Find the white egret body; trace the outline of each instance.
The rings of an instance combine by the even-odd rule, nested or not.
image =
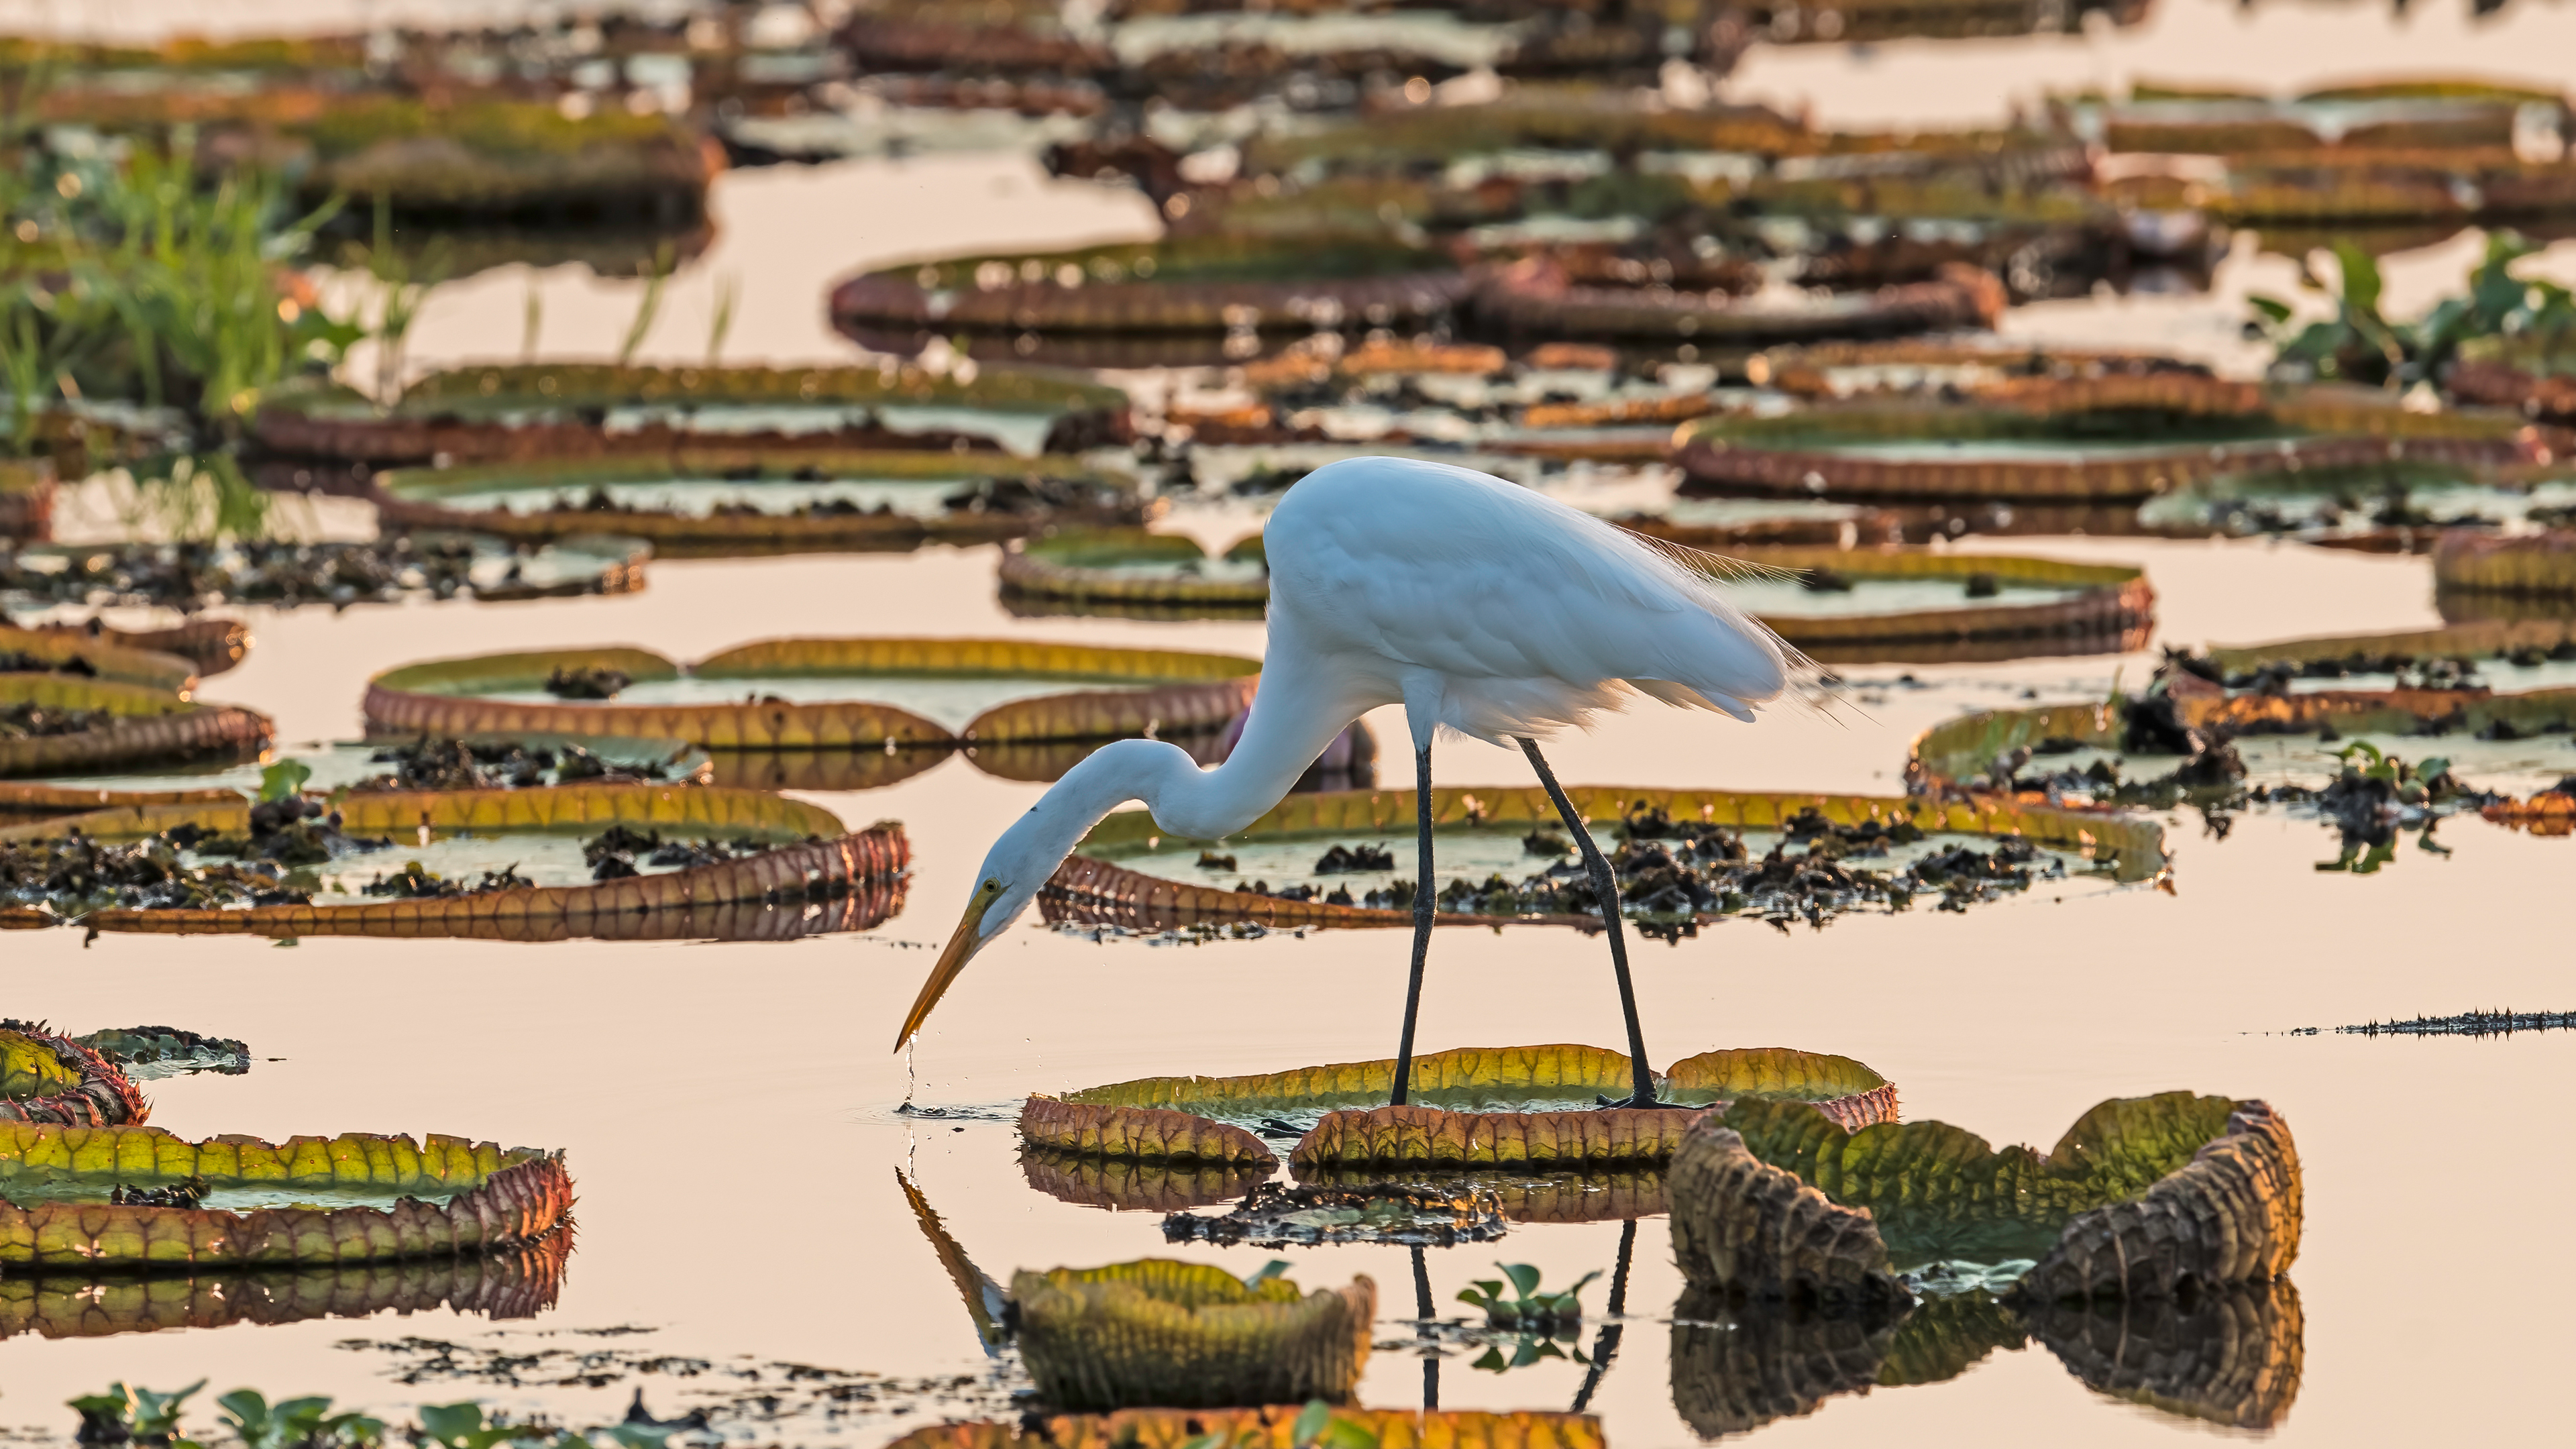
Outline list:
[[[1263,673],[1244,733],[1224,765],[1203,771],[1179,746],[1150,740],[1113,741],[1077,764],[992,846],[965,914],[897,1037],[908,1040],[973,954],[1016,919],[1081,838],[1113,808],[1140,799],[1168,834],[1210,840],[1239,830],[1274,806],[1339,732],[1369,709],[1402,703],[1415,749],[1420,803],[1413,973],[1393,1099],[1402,1102],[1435,894],[1429,812],[1430,748],[1438,727],[1526,751],[1583,851],[1601,900],[1627,1016],[1641,1102],[1652,1096],[1619,927],[1614,878],[1538,753],[1534,739],[1622,705],[1631,691],[1752,721],[1753,707],[1782,693],[1795,656],[1718,594],[1708,577],[1652,543],[1511,482],[1449,464],[1364,457],[1319,467],[1288,490],[1263,532],[1271,585]]]

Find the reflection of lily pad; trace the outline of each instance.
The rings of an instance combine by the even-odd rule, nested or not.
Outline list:
[[[2091,1390],[2169,1413],[2255,1431],[2273,1427],[2289,1411],[2299,1389],[2304,1357],[2303,1318],[2296,1290],[2287,1282],[2213,1291],[2191,1302],[2003,1304],[1980,1292],[1865,1313],[1828,1312],[1776,1303],[1730,1302],[1722,1295],[1687,1290],[1675,1308],[1670,1359],[1674,1405],[1685,1422],[1704,1437],[1743,1433],[1779,1418],[1812,1414],[1839,1395],[1951,1380],[1996,1353],[2039,1341]]]
[[[1276,1405],[1245,1409],[1135,1409],[1106,1414],[1062,1414],[1048,1417],[950,1424],[920,1429],[896,1441],[887,1449],[1183,1449],[1210,1436],[1245,1449],[1293,1449],[1299,1405]],[[1335,1412],[1333,1419],[1371,1437],[1383,1449],[1604,1449],[1606,1442],[1599,1420],[1591,1415],[1528,1411],[1508,1413],[1455,1410],[1372,1410],[1351,1408]]]
[[[1414,1058],[1410,1106],[1390,1106],[1394,1061],[1345,1063],[1258,1076],[1152,1078],[1028,1100],[1020,1123],[1027,1142],[1057,1152],[1145,1161],[1264,1162],[1273,1151],[1256,1132],[1298,1136],[1289,1160],[1305,1175],[1372,1165],[1511,1168],[1540,1172],[1654,1165],[1668,1158],[1697,1113],[1632,1109],[1597,1110],[1599,1100],[1631,1091],[1631,1064],[1625,1055],[1594,1047],[1560,1046],[1449,1050]],[[1854,1061],[1775,1049],[1752,1053],[1717,1053],[1683,1064],[1690,1090],[1709,1102],[1721,1091],[1784,1093],[1783,1099],[1814,1103],[1857,1125],[1890,1119],[1897,1106],[1891,1085]]]
[[[1066,1202],[1114,1210],[1165,1213],[1235,1201],[1277,1170],[1274,1161],[1172,1163],[1062,1151],[1030,1144],[1021,1154],[1021,1167],[1031,1187]]]
[[[555,1232],[526,1247],[451,1258],[434,1257],[390,1263],[368,1262],[352,1267],[319,1266],[161,1275],[67,1273],[0,1277],[0,1340],[31,1333],[46,1338],[83,1338],[178,1328],[214,1328],[236,1323],[273,1325],[321,1319],[356,1319],[381,1313],[454,1312],[500,1321],[530,1318],[556,1305],[572,1245],[570,1232]]]
[[[1702,1170],[1744,1152],[1811,1185],[1839,1208],[1868,1208],[1875,1219],[1860,1222],[1898,1265],[1944,1260],[1983,1262],[2038,1259],[2017,1290],[2037,1300],[2102,1293],[2141,1297],[2279,1278],[2297,1254],[2301,1213],[2299,1168],[2288,1130],[2264,1103],[2178,1093],[2107,1101],[2085,1114],[2047,1155],[2021,1145],[1995,1150],[1982,1139],[1942,1122],[1881,1123],[1851,1131],[1794,1102],[1740,1101],[1695,1131],[1675,1167],[1676,1246],[1691,1281],[1719,1286],[1739,1276],[1722,1263],[1744,1237],[1748,1194],[1767,1190],[1764,1173]],[[1800,1212],[1792,1195],[1761,1199],[1762,1212]],[[1865,1245],[1847,1260],[1870,1272]]]
[[[723,751],[834,750],[969,741],[1002,743],[1194,732],[1219,727],[1249,704],[1258,661],[1204,653],[973,639],[814,638],[765,641],[722,652],[687,668],[643,650],[619,649],[502,654],[433,661],[385,671],[370,682],[364,708],[372,730],[448,734],[550,733],[668,738]],[[612,703],[574,704],[554,701],[543,688],[553,670],[575,666],[614,668],[631,681]],[[946,714],[984,705],[955,728],[883,699],[891,695]]]
[[[1022,1357],[1041,1394],[1051,1403],[1073,1409],[1107,1409],[1138,1405],[1210,1406],[1348,1399],[1370,1351],[1376,1289],[1364,1275],[1343,1289],[1303,1293],[1289,1280],[1273,1277],[1248,1284],[1215,1266],[1150,1259],[1095,1269],[1017,1273],[1012,1283]]]

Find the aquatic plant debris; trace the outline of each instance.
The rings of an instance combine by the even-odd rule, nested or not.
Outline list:
[[[1175,1212],[1161,1224],[1167,1242],[1267,1246],[1357,1243],[1383,1243],[1445,1247],[1500,1238],[1508,1229],[1497,1197],[1477,1188],[1463,1191],[1395,1183],[1342,1187],[1262,1182],[1223,1216]]]
[[[2441,1017],[2421,1017],[2334,1027],[2333,1034],[2416,1036],[2440,1036],[2499,1037],[2554,1030],[2576,1030],[2576,1012],[2523,1012],[2500,1009],[2491,1011],[2476,1011]]]

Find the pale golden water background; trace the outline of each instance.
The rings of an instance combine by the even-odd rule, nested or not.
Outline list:
[[[1021,930],[978,959],[926,1033],[914,1082],[886,1048],[987,842],[1040,792],[952,759],[889,790],[811,796],[853,823],[902,818],[917,858],[907,911],[876,932],[777,945],[180,940],[0,934],[7,1011],[77,1028],[151,1021],[246,1038],[262,1061],[246,1076],[156,1083],[154,1121],[182,1134],[432,1130],[566,1149],[579,1189],[579,1242],[559,1306],[525,1325],[441,1313],[0,1345],[0,1431],[67,1435],[66,1398],[112,1381],[328,1393],[391,1415],[464,1396],[586,1424],[617,1418],[635,1379],[601,1388],[392,1383],[382,1355],[335,1345],[416,1335],[523,1350],[611,1348],[713,1360],[708,1374],[641,1378],[657,1413],[683,1411],[730,1366],[796,1361],[911,1380],[994,1374],[895,1180],[905,1170],[987,1273],[1174,1253],[1250,1272],[1272,1252],[1165,1247],[1152,1216],[1069,1207],[1026,1186],[1007,1119],[906,1122],[896,1104],[1002,1107],[1023,1095],[1154,1073],[1258,1071],[1391,1051],[1407,940],[1396,932],[1167,946]],[[2173,1088],[2268,1098],[2294,1128],[2307,1171],[2304,1382],[2275,1439],[2314,1445],[2566,1442],[2561,1391],[2576,1275],[2552,1228],[2576,1181],[2556,1102],[2576,1063],[2576,1036],[2414,1041],[2283,1035],[2295,1028],[2485,1006],[2567,1009],[2576,992],[2565,941],[2576,845],[2459,820],[2375,877],[2316,872],[2336,840],[2314,820],[2256,811],[2217,842],[2191,813],[2173,818],[2174,893],[2135,888],[2059,905],[2047,889],[1961,914],[1858,915],[1786,935],[1740,921],[1637,954],[1653,1056],[1771,1043],[1859,1056],[1900,1083],[1905,1113],[2044,1147],[2098,1099]],[[284,741],[349,736],[368,673],[425,655],[629,642],[681,658],[787,631],[977,634],[1260,651],[1258,624],[1011,619],[994,601],[992,549],[654,565],[646,593],[607,599],[251,613],[257,648],[204,692],[273,713]],[[2443,0],[2393,22],[2381,6],[2164,3],[2147,26],[2065,39],[1756,51],[1736,86],[1842,124],[1988,121],[2049,87],[2196,80],[2278,89],[2424,68],[2564,83],[2576,9],[2522,0],[2483,23]],[[741,282],[732,359],[845,359],[821,312],[833,276],[916,252],[1144,237],[1153,223],[1135,195],[1047,181],[1024,156],[936,156],[724,177],[715,247],[675,279],[644,356],[696,359],[719,276]],[[1829,719],[1777,714],[1755,728],[1650,707],[1551,748],[1568,782],[1893,793],[1910,736],[1964,709],[2098,696],[2152,668],[2148,654],[1979,666],[1851,668],[1859,703]],[[2233,642],[2436,624],[2424,563],[2254,543],[2011,538],[1995,550],[2145,563],[2161,596],[2161,643]],[[1759,1432],[1766,1443],[2169,1444],[2221,1432],[2091,1394],[2037,1347],[1993,1355],[1954,1382],[1847,1397]],[[1618,1038],[1600,942],[1559,930],[1452,931],[1438,937],[1424,1016],[1425,1047]],[[516,356],[529,285],[543,296],[547,355],[605,355],[632,318],[637,287],[570,269],[502,268],[440,291],[413,336],[413,364]],[[2288,263],[2243,248],[2208,296],[2052,303],[2006,319],[2023,336],[2169,347],[2243,370],[2241,291],[2289,286]],[[1622,1351],[1592,1400],[1618,1449],[1694,1443],[1673,1410],[1663,1321],[1679,1289],[1661,1220],[1641,1224]],[[210,8],[0,4],[0,27],[257,29],[420,14],[307,1]],[[1612,1265],[1618,1225],[1519,1227],[1502,1243],[1430,1255],[1439,1311],[1496,1258],[1540,1264],[1551,1282]],[[1566,1408],[1584,1374],[1570,1363],[1485,1375],[1452,1358],[1441,1375],[1448,1407]],[[1279,1252],[1308,1287],[1370,1273],[1390,1319],[1412,1308],[1404,1253],[1339,1247]],[[951,1407],[897,1395],[914,1412],[793,1421],[749,1439],[876,1445]],[[2391,261],[2392,310],[2419,310],[2476,256],[2474,235]],[[1527,783],[1517,756],[1471,743],[1443,749],[1443,783]],[[1359,1396],[1380,1408],[1418,1403],[1418,1362],[1381,1352]],[[1410,763],[1392,748],[1380,781],[1404,788]],[[1181,523],[1231,538],[1233,519]]]
[[[1174,1252],[1250,1272],[1269,1252],[1164,1247],[1153,1216],[1068,1207],[1024,1185],[1008,1120],[905,1123],[898,1102],[961,1107],[1157,1072],[1245,1072],[1389,1052],[1407,948],[1403,933],[1342,933],[1189,946],[1086,940],[1025,926],[977,960],[924,1036],[916,1088],[886,1046],[988,840],[1039,793],[953,759],[888,790],[811,796],[851,821],[904,819],[917,855],[907,912],[876,932],[778,945],[171,940],[48,932],[4,936],[12,1010],[77,1027],[151,1019],[247,1038],[262,1061],[247,1076],[158,1083],[155,1122],[183,1134],[438,1130],[567,1149],[579,1188],[579,1242],[560,1307],[527,1325],[435,1314],[0,1346],[0,1424],[63,1431],[62,1397],[116,1380],[326,1392],[388,1410],[468,1396],[587,1421],[616,1417],[629,1390],[390,1384],[378,1356],[332,1345],[398,1337],[794,1361],[915,1379],[987,1372],[970,1324],[894,1180],[905,1167],[987,1273]],[[2574,1270],[2534,1219],[2576,1187],[2550,1102],[2576,1063],[2576,1036],[2421,1041],[2273,1035],[2294,1028],[2484,1005],[2565,1006],[2564,906],[2576,845],[2453,821],[2445,859],[2409,847],[2377,877],[2317,873],[2335,838],[2315,821],[2256,811],[2221,844],[2175,817],[2176,886],[2055,903],[2048,888],[1961,915],[1856,916],[1786,935],[1740,921],[1637,954],[1652,1053],[1663,1061],[1718,1045],[1782,1044],[1859,1056],[1900,1083],[1905,1113],[2045,1146],[2097,1099],[2179,1087],[2270,1099],[2294,1127],[2308,1173],[2308,1241],[2293,1275],[2306,1311],[2305,1384],[2278,1437],[2321,1444],[2551,1440]],[[258,612],[252,658],[207,693],[272,711],[286,740],[348,733],[370,669],[440,651],[633,641],[683,658],[788,627],[984,634],[1259,649],[1257,625],[1010,619],[993,599],[990,549],[899,556],[657,563],[645,594],[561,602]],[[1585,782],[1889,792],[1912,732],[1967,707],[2096,695],[2148,656],[1937,668],[1836,721],[1778,715],[1755,727],[1649,708],[1555,747],[1564,778]],[[2145,559],[2164,598],[2165,637],[2196,642],[2434,622],[2423,564],[2291,547],[2126,541],[2029,543],[2055,553]],[[2160,1441],[2206,1429],[2092,1395],[2037,1348],[1995,1355],[1953,1383],[1876,1392],[1761,1431],[1774,1439],[1963,1444]],[[1618,1038],[1600,943],[1564,930],[1440,933],[1426,1002],[1426,1047]],[[1661,1322],[1679,1288],[1660,1219],[1642,1224],[1624,1346],[1593,1400],[1621,1449],[1692,1442],[1672,1409]],[[1504,1242],[1430,1256],[1440,1307],[1499,1255],[1565,1278],[1612,1264],[1618,1225],[1516,1227]],[[1495,1376],[1448,1361],[1444,1405],[1562,1409],[1583,1373],[1564,1363]],[[1393,1249],[1282,1251],[1307,1286],[1369,1272],[1389,1317],[1410,1313],[1409,1263]],[[1526,783],[1526,766],[1489,746],[1455,745],[1438,762],[1453,783]],[[832,1432],[808,1420],[781,1427],[786,1442],[882,1442],[911,1420],[862,1413]],[[1379,1353],[1360,1397],[1378,1407],[1418,1402],[1417,1361]],[[712,1380],[642,1379],[663,1414]],[[1851,669],[1874,699],[1901,670]],[[656,1332],[602,1341],[569,1332],[623,1325]],[[1398,748],[1383,782],[1409,780]]]

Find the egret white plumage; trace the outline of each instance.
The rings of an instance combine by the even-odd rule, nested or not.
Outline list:
[[[1439,728],[1523,750],[1579,846],[1602,907],[1635,1072],[1631,1105],[1656,1105],[1624,944],[1615,877],[1541,755],[1537,738],[1622,705],[1631,692],[1752,722],[1755,706],[1781,695],[1797,660],[1769,631],[1726,601],[1706,575],[1636,535],[1503,479],[1447,464],[1364,457],[1319,467],[1287,491],[1263,530],[1270,580],[1268,643],[1256,698],[1239,741],[1223,765],[1205,770],[1171,743],[1131,738],[1104,745],[1067,773],[991,847],[962,919],[917,998],[896,1041],[901,1049],[977,951],[1016,919],[1084,835],[1113,808],[1141,799],[1167,834],[1209,840],[1240,830],[1276,804],[1337,734],[1369,709],[1402,703],[1417,759],[1418,869],[1412,962],[1392,1100],[1404,1103],[1435,903],[1430,750]]]

